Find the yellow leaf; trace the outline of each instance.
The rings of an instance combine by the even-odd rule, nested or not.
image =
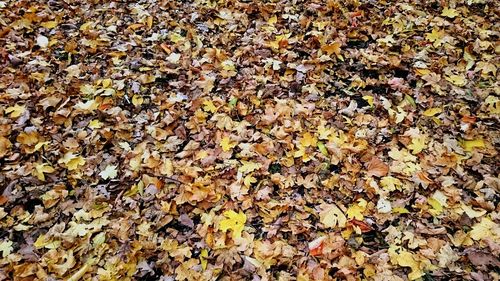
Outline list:
[[[16,105],[8,107],[5,109],[5,113],[10,114],[10,117],[15,118],[19,117],[20,116],[24,113],[25,109],[25,106],[23,105],[17,105],[16,103]]]
[[[252,184],[257,182],[257,179],[250,174],[246,176],[245,177],[243,181],[243,182],[246,187],[250,187],[251,185]]]
[[[316,137],[315,137],[308,132],[305,132],[300,140],[300,144],[303,146],[301,147],[312,147],[316,146],[317,142],[317,141]]]
[[[432,72],[428,69],[422,68],[416,68],[415,70],[416,74],[420,76],[424,76],[429,74]]]
[[[475,210],[471,207],[462,203],[461,205],[461,209],[466,213],[469,218],[477,218],[483,216],[488,211],[484,210],[478,211]]]
[[[91,265],[95,263],[95,259],[90,257],[80,269],[75,272],[72,276],[67,279],[67,281],[76,281],[80,280],[91,267]]]
[[[39,180],[44,181],[45,181],[45,173],[52,173],[56,170],[53,167],[46,163],[42,163],[44,164],[37,164],[35,167],[35,171],[34,169],[33,173]]]
[[[242,173],[243,174],[249,173],[260,168],[261,168],[262,165],[259,163],[251,162],[243,160],[241,160],[242,166],[238,168],[238,172]]]
[[[320,218],[320,222],[327,228],[333,228],[337,226],[340,227],[345,227],[347,220],[345,216],[339,208],[334,204],[328,204],[324,203],[320,205],[321,211],[319,214]]]
[[[96,119],[91,121],[90,120],[88,127],[92,129],[97,129],[102,128],[103,124],[103,123]]]
[[[221,63],[222,68],[227,71],[235,71],[236,69],[234,62],[230,60],[226,60]]]
[[[358,202],[354,204],[349,207],[346,213],[348,218],[351,219],[363,220],[364,218],[363,214],[362,214],[365,210],[367,205],[367,201],[361,198],[356,201]]]
[[[494,222],[489,218],[485,217],[483,217],[480,222],[475,224],[472,228],[472,230],[468,233],[469,235],[472,239],[477,241],[487,237],[494,237],[496,236],[492,233],[498,233],[500,230],[499,225]]]
[[[445,77],[446,80],[455,85],[461,87],[466,85],[467,83],[467,81],[464,76],[460,75],[451,75],[447,77]]]
[[[442,39],[445,35],[445,33],[436,29],[433,29],[431,33],[426,33],[425,35],[426,39],[433,43],[433,46],[436,47],[440,46],[442,43]]]
[[[362,97],[370,106],[373,106],[374,104],[374,97],[372,96],[366,95]]]
[[[204,108],[203,106],[204,111],[213,113],[217,112],[217,109],[212,101],[208,100],[207,100],[203,102],[204,106]]]
[[[112,80],[108,78],[104,79],[102,81],[102,87],[105,88],[109,88],[112,84]]]
[[[323,155],[327,157],[329,156],[328,151],[325,146],[321,141],[318,141],[317,144],[317,146],[319,150]]]
[[[132,104],[135,106],[139,106],[143,104],[144,100],[142,96],[138,95],[134,95],[132,98]]]
[[[409,267],[411,268],[411,271],[408,277],[411,280],[415,280],[419,278],[424,275],[424,274],[420,268],[419,263],[414,259],[412,254],[411,253],[406,251],[402,251],[399,255],[397,261],[400,266]]]
[[[426,110],[423,113],[423,115],[427,117],[431,117],[437,114],[442,112],[443,110],[440,108],[430,108]]]
[[[402,185],[403,185],[401,181],[397,178],[390,176],[385,176],[380,180],[380,184],[385,190],[390,191],[395,191],[396,189],[401,190]]]
[[[102,178],[106,180],[107,179],[112,179],[116,177],[117,175],[117,166],[113,165],[107,165],[105,169],[100,172],[99,174],[101,177]]]
[[[473,151],[474,148],[484,148],[485,146],[485,144],[483,140],[482,139],[479,139],[475,140],[465,140],[461,142],[462,146],[464,149],[464,150],[469,152]]]
[[[417,154],[427,147],[426,144],[426,138],[424,135],[420,135],[420,136],[412,138],[411,144],[408,145],[408,149],[412,150],[412,154]]]
[[[430,213],[434,216],[436,216],[442,213],[443,211],[443,207],[439,201],[433,198],[428,198],[428,202],[430,206],[431,205],[433,209],[429,210]]]
[[[401,207],[396,207],[392,209],[392,212],[395,213],[402,214],[406,214],[410,212],[405,208]]]
[[[230,211],[226,211],[222,214],[227,218],[219,222],[219,229],[224,232],[227,232],[227,230],[232,230],[232,237],[233,239],[237,238],[241,238],[241,234],[244,228],[247,219],[246,215],[242,212],[237,213],[232,210],[228,210]]]
[[[206,150],[202,150],[200,151],[199,151],[196,153],[195,160],[199,160],[204,158],[208,156],[208,152]]]
[[[94,23],[91,21],[89,21],[85,23],[80,26],[80,30],[83,31],[90,29],[91,27]]]
[[[273,25],[276,23],[277,23],[277,17],[278,16],[274,15],[273,16],[269,18],[268,23],[268,24]]]
[[[268,44],[271,48],[276,49],[280,49],[280,42],[282,41],[286,41],[291,35],[291,33],[289,33],[282,35],[278,35],[276,36],[274,41],[269,41]]]
[[[493,115],[500,115],[500,99],[492,95],[489,95],[485,100],[484,102],[487,106],[489,113],[491,113]]]
[[[444,8],[441,14],[443,16],[445,16],[451,18],[455,18],[455,17],[460,15],[458,11],[452,8]]]
[[[206,249],[202,249],[199,258],[200,256],[200,262],[202,266],[202,269],[205,270],[206,270],[208,262],[207,260],[208,256],[208,250]]]
[[[50,144],[51,143],[47,141],[45,142],[40,142],[36,144],[34,148],[34,152],[35,152],[42,148],[42,147]]]
[[[236,142],[231,142],[230,138],[228,136],[224,136],[221,140],[220,145],[225,152],[229,151],[234,148],[237,144]]]
[[[185,39],[184,38],[184,37],[177,33],[171,33],[169,36],[169,38],[172,42],[177,43]]]
[[[51,29],[57,26],[58,24],[58,22],[56,21],[47,21],[40,24],[40,25],[45,28],[50,29]]]
[[[50,249],[55,249],[59,247],[60,245],[60,241],[54,241],[50,238],[43,234],[41,234],[33,244],[33,246],[37,249],[45,248]]]
[[[62,163],[66,166],[66,168],[71,171],[79,168],[79,166],[84,166],[86,162],[84,158],[80,156],[75,155],[71,152],[68,152],[57,162]]]

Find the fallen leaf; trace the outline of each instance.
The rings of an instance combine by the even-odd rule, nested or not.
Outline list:
[[[99,174],[99,176],[105,180],[109,179],[113,179],[116,178],[118,172],[117,171],[117,166],[113,165],[107,165],[104,170],[102,170]]]
[[[320,222],[327,228],[333,228],[337,227],[341,228],[345,227],[347,220],[345,216],[341,210],[334,204],[328,204],[324,203],[319,206],[321,210],[319,214],[320,218]]]
[[[247,219],[246,215],[242,212],[237,213],[232,210],[228,210],[230,211],[225,211],[223,214],[226,219],[221,220],[219,224],[219,229],[224,232],[227,232],[228,230],[232,230],[232,237],[233,239],[240,238],[245,225]]]

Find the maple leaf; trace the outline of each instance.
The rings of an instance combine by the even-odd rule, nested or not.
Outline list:
[[[55,169],[53,167],[46,163],[41,163],[43,164],[39,164],[35,165],[35,170],[33,171],[33,175],[35,175],[39,180],[44,181],[45,181],[45,173],[51,173],[55,172]]]
[[[243,182],[246,187],[250,187],[252,184],[257,182],[257,179],[250,174],[249,174],[244,178]]]
[[[456,10],[452,8],[447,8],[447,7],[443,9],[441,15],[444,16],[451,18],[454,18],[460,15],[460,13]]]
[[[472,226],[472,230],[468,233],[471,238],[476,241],[481,240],[487,237],[498,237],[498,234],[500,230],[500,226],[489,218],[487,217],[483,217],[480,222]],[[497,233],[496,235],[493,233]]]
[[[104,170],[103,170],[98,174],[105,180],[110,179],[114,179],[117,175],[117,166],[113,165],[107,165]]]
[[[337,42],[334,42],[334,43],[323,45],[321,48],[321,50],[325,52],[329,55],[333,54],[338,55],[340,55],[341,51],[340,46],[341,48],[341,43]]]
[[[248,161],[242,160],[241,159],[242,166],[238,168],[238,172],[245,174],[250,173],[262,167],[262,164]]]
[[[240,238],[241,238],[241,234],[243,230],[247,219],[246,215],[242,212],[237,213],[232,210],[228,210],[230,211],[225,211],[223,214],[226,219],[221,220],[219,224],[219,229],[224,232],[227,232],[227,230],[232,230],[232,235],[233,239]]]
[[[2,257],[6,257],[11,253],[13,249],[12,244],[13,246],[13,242],[7,239],[8,240],[2,240],[4,241],[0,242],[0,252],[2,252]]]
[[[22,144],[29,146],[31,146],[39,142],[39,136],[38,132],[34,131],[30,131],[32,132],[22,132],[17,136],[16,141],[17,141]]]
[[[289,33],[281,35],[276,35],[275,40],[271,41],[268,42],[268,46],[269,46],[274,49],[279,49],[288,45],[288,40],[286,39],[290,38],[291,34],[292,33]]]
[[[415,280],[423,276],[424,272],[420,269],[420,263],[415,260],[410,252],[406,251],[401,251],[397,257],[397,261],[400,266],[409,267],[410,267],[412,271],[410,273],[407,277],[411,280]]]
[[[302,136],[302,137],[299,142],[300,143],[302,147],[312,147],[316,146],[317,141],[316,137],[314,137],[311,133],[307,132],[305,132]]]
[[[340,227],[345,227],[347,220],[345,216],[341,210],[334,204],[328,204],[324,203],[320,205],[321,210],[319,214],[320,218],[320,222],[327,228],[333,228],[337,226]]]
[[[426,33],[425,35],[426,39],[433,43],[434,48],[435,47],[439,47],[443,42],[443,37],[445,36],[445,32],[444,31],[440,31],[436,29],[433,29],[431,33]]]
[[[229,151],[234,148],[237,144],[236,142],[231,142],[230,138],[228,136],[224,136],[221,140],[220,145],[225,152]]]
[[[348,218],[351,219],[356,219],[362,221],[364,218],[363,213],[365,210],[367,205],[367,201],[361,198],[356,201],[358,202],[354,204],[349,207],[346,213]]]
[[[96,119],[91,121],[90,120],[88,127],[92,129],[97,129],[102,128],[103,124],[103,123]]]
[[[78,169],[81,166],[85,165],[86,161],[85,160],[82,156],[78,156],[72,153],[73,152],[68,152],[60,159],[59,159],[58,163],[63,163],[66,167],[70,171]]]
[[[390,191],[394,191],[397,189],[401,189],[401,188],[403,185],[403,183],[397,178],[391,176],[387,176],[382,178],[381,177],[380,184],[385,190]]]
[[[203,108],[206,112],[210,112],[213,113],[217,112],[217,109],[213,102],[209,100],[207,100],[202,103],[204,104]]]
[[[412,154],[417,154],[419,153],[427,147],[426,144],[427,138],[424,136],[426,135],[420,135],[420,136],[412,138],[411,142],[408,146],[408,149],[412,150]]]

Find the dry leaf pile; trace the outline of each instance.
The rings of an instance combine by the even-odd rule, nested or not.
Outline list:
[[[478,0],[454,1],[269,1],[235,0],[154,1],[0,0],[0,280],[478,280],[500,280],[500,210],[499,147],[500,143],[499,32],[499,5],[496,1]]]

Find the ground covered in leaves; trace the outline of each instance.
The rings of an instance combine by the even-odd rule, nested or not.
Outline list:
[[[0,279],[18,280],[499,280],[500,272],[499,92],[498,69],[500,48],[498,2],[477,0],[457,1],[263,1],[239,0],[151,1],[6,0],[0,2]]]

